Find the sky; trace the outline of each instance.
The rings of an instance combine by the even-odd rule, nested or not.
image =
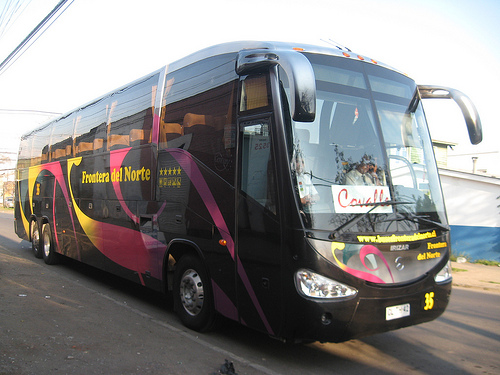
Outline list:
[[[407,74],[419,84],[432,84],[453,87],[467,94],[476,105],[483,125],[483,142],[475,147],[470,145],[465,125],[457,106],[451,101],[434,100],[424,102],[432,138],[458,144],[449,152],[448,167],[472,171],[472,156],[478,157],[477,169],[486,170],[488,175],[500,176],[500,126],[497,112],[499,105],[496,98],[500,80],[500,0],[313,0],[201,0],[182,1],[162,0],[74,0],[64,13],[6,70],[0,71],[0,126],[3,130],[0,140],[0,153],[15,158],[21,135],[47,121],[56,113],[65,113],[95,98],[197,50],[219,43],[240,40],[269,40],[323,44],[325,40],[333,40],[358,53],[383,62]],[[0,14],[6,4],[18,3],[20,7],[7,26],[0,24],[0,62],[4,59],[53,8],[60,0],[0,0]]]

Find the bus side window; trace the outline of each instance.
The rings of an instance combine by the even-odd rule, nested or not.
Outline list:
[[[238,78],[235,73],[234,66],[234,54],[211,57],[167,74],[164,90],[159,130],[159,149],[172,148],[181,148],[185,150],[227,182],[234,186],[235,143],[236,133],[237,98]]]
[[[242,81],[241,95],[240,102],[240,112],[249,111],[255,109],[260,109],[269,106],[270,102],[270,96],[269,87],[267,79],[267,75],[257,75],[255,76],[249,76]]]
[[[30,155],[30,162],[31,166],[40,164],[43,162],[50,161],[51,151],[49,144],[51,138],[53,123],[50,123],[42,128],[35,131],[29,136],[30,140],[29,145],[27,150]]]
[[[91,129],[75,138],[75,154],[78,156],[82,156],[90,154],[97,148],[102,147],[103,140],[99,141],[95,138],[95,135],[98,127],[95,127]]]
[[[150,144],[152,139],[153,116],[157,85],[159,74],[156,73],[139,82],[136,82],[112,94],[108,99],[106,107],[106,147],[107,151],[111,151],[129,147],[137,147],[143,145]]]

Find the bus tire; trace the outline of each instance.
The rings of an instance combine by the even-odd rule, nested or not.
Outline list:
[[[42,227],[42,232],[40,244],[41,245],[42,255],[43,259],[46,264],[51,265],[58,263],[58,255],[55,251],[53,244],[51,232],[49,224],[45,223]]]
[[[40,244],[40,232],[38,222],[34,219],[31,223],[31,238],[32,250],[35,257],[41,259],[42,257],[42,250]]]
[[[174,274],[174,308],[182,323],[187,327],[196,331],[201,332],[210,330],[214,326],[216,316],[211,285],[207,273],[203,264],[199,258],[191,255],[185,255],[178,261]]]

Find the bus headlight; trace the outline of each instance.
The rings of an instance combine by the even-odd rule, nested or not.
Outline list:
[[[452,279],[452,268],[451,263],[449,260],[446,265],[435,275],[435,282],[437,283],[441,283],[446,282]]]
[[[358,291],[354,288],[348,286],[339,282],[325,277],[311,271],[305,269],[301,269],[295,273],[295,279],[297,290],[303,295],[307,297],[326,299],[348,297],[356,295]]]

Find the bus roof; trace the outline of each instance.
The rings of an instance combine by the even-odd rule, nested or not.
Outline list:
[[[171,72],[179,69],[183,67],[212,56],[230,53],[237,53],[244,50],[263,49],[267,49],[278,52],[280,51],[289,51],[294,50],[300,52],[304,52],[342,57],[362,61],[373,64],[379,65],[385,68],[401,73],[401,72],[388,65],[379,62],[366,56],[355,53],[344,47],[335,45],[327,46],[322,46],[309,44],[299,43],[264,41],[237,41],[214,45],[198,51],[191,54],[167,65],[167,72]]]
[[[387,65],[365,56],[357,54],[344,47],[331,45],[332,46],[321,46],[309,44],[299,43],[264,41],[235,41],[211,46],[195,52],[169,64],[145,76],[121,86],[92,100],[48,121],[35,129],[33,129],[22,135],[21,139],[26,137],[51,123],[64,118],[92,104],[113,93],[142,80],[146,77],[159,73],[165,69],[167,73],[174,71],[209,57],[214,56],[232,53],[237,53],[244,50],[265,49],[276,52],[283,51],[293,51],[328,55],[366,62],[367,63],[378,65],[402,74],[405,74]]]

